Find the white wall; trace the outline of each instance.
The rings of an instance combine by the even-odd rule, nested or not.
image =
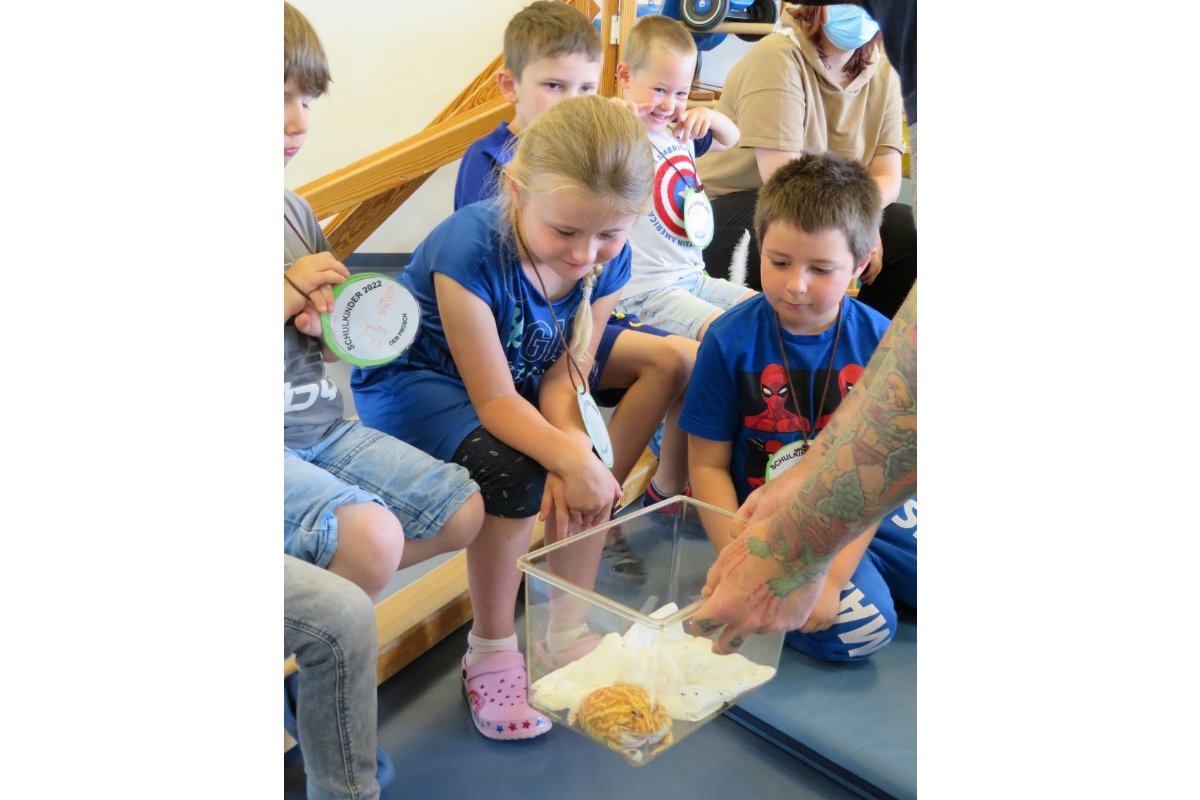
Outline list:
[[[528,4],[529,0],[475,0],[469,3],[417,2],[410,0],[293,0],[293,4],[309,19],[320,36],[330,62],[333,81],[330,91],[311,105],[310,132],[304,147],[285,170],[285,186],[293,189],[419,132],[502,50],[503,30],[511,16]],[[428,232],[452,211],[457,161],[441,169],[358,249],[364,252],[411,252]],[[702,78],[708,82],[722,82],[726,71],[750,45],[730,36],[714,50],[704,53]]]

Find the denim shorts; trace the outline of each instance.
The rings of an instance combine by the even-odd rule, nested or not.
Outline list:
[[[615,308],[618,312],[637,316],[644,322],[672,333],[695,340],[704,324],[714,313],[727,311],[753,290],[723,279],[712,278],[702,272],[697,272],[670,285],[621,299]]]
[[[314,447],[302,450],[285,448],[285,494],[284,503],[285,553],[325,568],[337,548],[337,521],[333,511],[346,503],[378,502],[391,510],[399,519],[406,539],[426,539],[436,534],[453,514],[479,488],[464,467],[439,461],[418,449],[388,435],[366,427],[356,420],[341,421]]]

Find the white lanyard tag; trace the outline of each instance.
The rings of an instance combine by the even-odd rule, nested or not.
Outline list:
[[[590,393],[579,387],[578,401],[585,428],[598,455],[604,464],[611,469],[614,463],[612,444],[602,417],[598,408]]]
[[[697,247],[703,249],[712,241],[714,233],[714,217],[711,205],[703,190],[697,191],[695,187],[689,187],[683,194],[683,209],[684,227],[689,241]]]
[[[780,448],[768,461],[765,473],[765,480],[769,482],[773,478],[778,476],[795,466],[809,449],[809,443],[801,439]]]
[[[353,276],[333,289],[334,301],[333,311],[321,315],[325,342],[342,359],[359,367],[370,367],[388,363],[407,350],[415,338],[420,327],[420,307],[412,294],[395,280],[381,274],[366,273]]]

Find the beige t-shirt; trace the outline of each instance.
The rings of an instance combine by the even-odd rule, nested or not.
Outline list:
[[[786,12],[781,18],[782,31],[765,36],[730,70],[716,108],[736,123],[741,134],[737,147],[707,154],[697,161],[697,169],[710,198],[737,191],[758,189],[762,186],[754,147],[791,152],[829,151],[866,165],[877,155],[905,151],[902,129],[902,100],[899,77],[882,53],[845,89],[831,79],[816,49]]]

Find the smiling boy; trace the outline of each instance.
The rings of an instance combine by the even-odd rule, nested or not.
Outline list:
[[[696,168],[696,158],[706,152],[724,150],[737,144],[741,133],[728,117],[703,106],[687,108],[698,53],[693,38],[678,20],[659,15],[646,15],[635,22],[616,73],[626,100],[634,103],[654,149],[655,165],[654,207],[635,226],[629,238],[633,254],[632,274],[616,310],[639,317],[645,322],[691,340],[701,341],[712,322],[724,311],[756,294],[742,285],[706,276],[701,252],[705,228],[711,237],[712,212],[689,220],[684,213],[685,203],[694,204],[692,196],[703,189]]]
[[[679,424],[689,433],[689,470],[697,499],[734,513],[754,489],[798,462],[858,379],[889,325],[888,318],[845,294],[845,287],[868,266],[881,214],[880,189],[864,166],[831,154],[806,154],[780,168],[760,191],[755,220],[761,255],[762,293],[721,316],[701,344]],[[916,526],[893,525],[890,515],[846,546],[832,562],[822,594],[807,623],[786,640],[796,648],[825,661],[868,657],[889,641],[896,628],[893,596],[916,607]],[[705,519],[706,530],[718,552],[736,537],[739,529],[723,520]]]

